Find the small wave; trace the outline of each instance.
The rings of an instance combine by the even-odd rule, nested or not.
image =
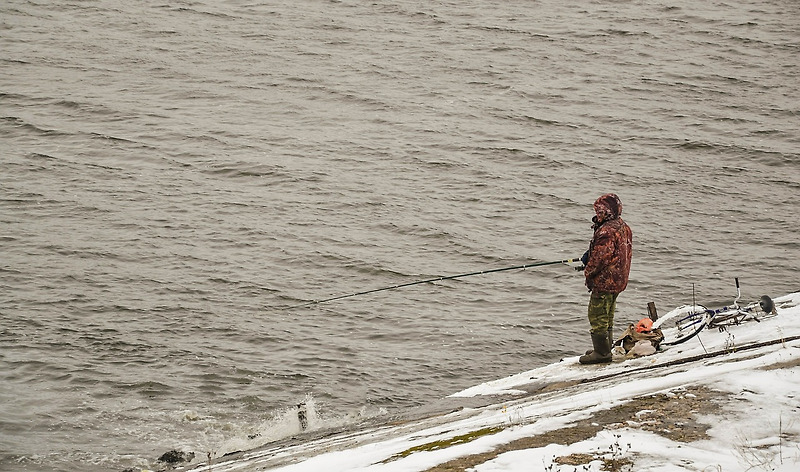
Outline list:
[[[610,36],[622,36],[626,37],[635,36],[640,36],[651,37],[653,36],[650,32],[646,31],[635,31],[619,29],[606,29],[601,31],[601,33]]]
[[[105,134],[101,134],[92,132],[88,134],[94,139],[100,139],[108,141],[114,141],[124,143],[136,143],[136,141],[130,139],[113,136]]]
[[[241,162],[237,163],[227,163],[223,165],[216,165],[206,171],[208,174],[229,178],[267,178],[273,184],[283,182],[290,182],[294,180],[293,176],[289,175],[282,167],[263,164],[255,164],[247,162]]]
[[[14,59],[2,58],[0,61],[1,62],[8,64],[17,64],[26,65],[31,64],[31,62],[19,59]],[[5,97],[11,95],[9,94],[1,94],[0,96],[1,96]]]
[[[246,425],[239,426],[239,430],[218,444],[209,445],[214,452],[214,457],[219,457],[234,453],[257,448],[278,440],[302,433],[314,431],[324,427],[327,423],[320,414],[318,406],[312,394],[306,394],[295,406],[287,407],[276,411],[271,418],[259,424],[250,426]]]
[[[71,134],[54,129],[50,129],[37,126],[19,117],[7,116],[0,118],[4,122],[5,122],[13,126],[18,131],[31,132],[43,136],[65,136]]]
[[[675,143],[672,145],[677,148],[694,151],[700,150],[728,156],[734,155],[738,155],[761,162],[769,166],[795,165],[800,159],[796,154],[789,154],[777,151],[773,151],[730,144],[691,140]],[[723,164],[722,169],[739,172],[748,169],[738,166],[724,166]]]
[[[134,392],[147,397],[151,397],[167,395],[174,390],[172,386],[155,381],[142,381],[144,382],[126,383],[121,383],[114,385],[114,388],[118,390],[123,390],[127,392]]]
[[[236,19],[236,17],[232,15],[220,12],[209,11],[186,7],[175,7],[170,5],[164,4],[160,8],[169,10],[173,12],[182,13],[187,13],[195,15],[206,16],[215,18],[226,19]]]

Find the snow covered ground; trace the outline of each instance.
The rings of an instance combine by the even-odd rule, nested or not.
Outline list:
[[[651,471],[799,471],[800,463],[800,292],[775,299],[779,316],[757,322],[748,322],[725,331],[705,330],[697,337],[656,354],[601,366],[581,366],[574,356],[558,363],[479,385],[450,396],[452,404],[480,400],[480,406],[464,407],[448,413],[393,424],[368,426],[358,431],[313,436],[229,456],[195,466],[194,471],[235,471],[276,470],[296,472],[465,470],[473,472],[545,471],[550,472],[618,470]]]

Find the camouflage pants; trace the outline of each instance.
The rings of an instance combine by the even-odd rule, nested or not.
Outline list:
[[[618,294],[608,293],[592,293],[590,299],[588,309],[588,317],[591,327],[590,331],[595,334],[606,334],[613,325],[613,321],[616,301]]]

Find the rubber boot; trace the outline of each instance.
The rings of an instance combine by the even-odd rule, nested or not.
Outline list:
[[[613,328],[610,327],[608,330],[608,336],[610,349],[614,350],[613,349],[614,345]],[[592,353],[594,349],[589,349],[585,351],[585,354],[588,355]]]
[[[578,361],[582,364],[587,364],[610,363],[612,360],[611,350],[608,333],[597,334],[591,333],[592,344],[594,348],[591,353],[580,357]]]

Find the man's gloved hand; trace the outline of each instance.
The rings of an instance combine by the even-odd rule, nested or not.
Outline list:
[[[576,272],[577,271],[583,271],[585,268],[588,261],[589,255],[589,251],[587,250],[580,259],[582,266],[579,266],[575,267]]]

